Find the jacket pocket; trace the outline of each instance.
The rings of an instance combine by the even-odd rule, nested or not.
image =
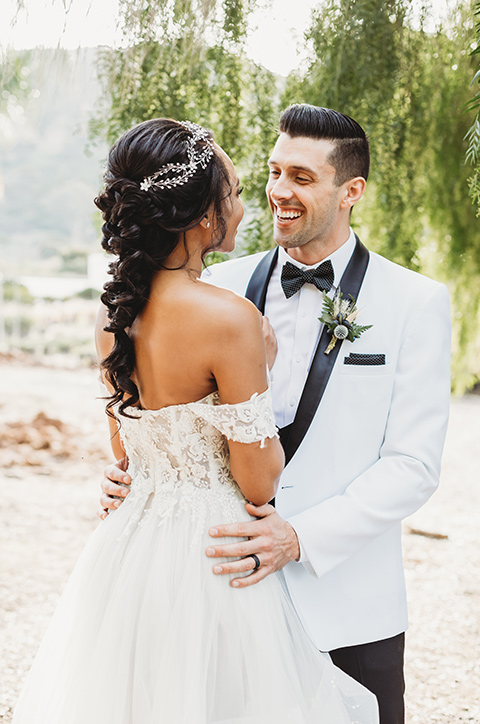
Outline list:
[[[394,370],[394,366],[392,363],[383,365],[374,365],[344,364],[344,363],[338,366],[338,374],[349,376],[368,376],[375,377],[393,374]]]

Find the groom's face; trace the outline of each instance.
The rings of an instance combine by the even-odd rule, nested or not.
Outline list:
[[[335,185],[335,169],[327,160],[335,147],[329,140],[304,137],[293,137],[281,132],[268,163],[270,171],[266,191],[274,222],[274,238],[277,244],[287,249],[305,246],[310,243],[322,245],[327,242],[338,222],[339,206],[343,187]]]

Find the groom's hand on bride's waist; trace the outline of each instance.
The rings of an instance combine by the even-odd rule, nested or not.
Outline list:
[[[123,500],[130,493],[131,476],[125,472],[128,465],[128,460],[126,457],[113,464],[108,465],[104,471],[104,478],[101,484],[102,492],[100,500],[101,509],[96,514],[103,519],[108,515],[109,510],[114,510],[119,507]]]
[[[212,538],[212,543],[206,550],[206,555],[212,558],[219,557],[231,557],[237,559],[227,562],[218,562],[213,565],[213,572],[217,575],[231,574],[235,575],[242,574],[240,578],[235,578],[230,582],[233,587],[243,588],[255,584],[270,574],[283,568],[288,562],[300,559],[300,550],[297,536],[292,526],[280,517],[274,507],[268,504],[258,507],[247,502],[246,509],[250,515],[255,516],[258,520],[216,526],[210,529],[209,533]],[[231,543],[222,543],[222,537],[240,537],[249,539]],[[251,570],[250,575],[243,575]]]

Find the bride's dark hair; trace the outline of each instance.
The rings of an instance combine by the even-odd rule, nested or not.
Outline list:
[[[152,184],[146,191],[139,184],[168,164],[188,164],[187,147],[192,138],[192,130],[175,120],[159,118],[140,123],[120,137],[110,151],[105,174],[105,189],[94,201],[104,218],[102,247],[118,258],[108,266],[112,279],[105,284],[101,299],[107,310],[109,322],[104,330],[114,335],[114,344],[111,353],[100,363],[115,391],[108,399],[107,412],[112,415],[112,407],[119,403],[118,411],[126,417],[125,408],[137,404],[139,400],[138,388],[131,378],[135,365],[135,352],[129,329],[148,301],[153,277],[180,241],[184,232],[196,226],[209,210],[213,210],[214,232],[211,248],[205,250],[204,255],[220,245],[225,235],[226,225],[223,214],[225,200],[232,192],[225,164],[215,151],[204,167],[200,163],[183,184],[162,189]],[[208,133],[208,139],[196,139],[195,148],[201,151],[213,138]]]

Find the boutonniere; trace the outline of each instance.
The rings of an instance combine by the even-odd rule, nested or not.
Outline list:
[[[359,311],[356,306],[354,298],[350,295],[350,299],[343,299],[340,287],[338,287],[332,300],[323,291],[324,304],[320,321],[325,324],[328,330],[332,335],[331,339],[324,353],[329,354],[334,347],[337,341],[346,339],[351,342],[360,337],[362,333],[374,325],[361,326],[354,323]]]

